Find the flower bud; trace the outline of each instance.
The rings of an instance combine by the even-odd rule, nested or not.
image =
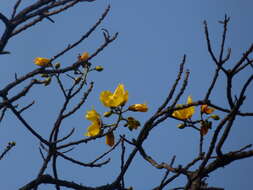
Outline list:
[[[203,104],[205,105],[201,105],[201,113],[210,114],[215,110],[215,109],[208,106],[209,105]]]
[[[110,111],[106,112],[104,112],[103,116],[106,117],[110,117],[112,114],[112,112]]]
[[[138,112],[136,111],[140,112],[144,112],[148,111],[148,109],[147,104],[136,104],[129,106],[128,110]]]
[[[47,67],[51,66],[51,60],[47,58],[39,57],[37,57],[33,60],[34,64],[35,64],[42,67]]]
[[[79,56],[79,60],[83,62],[84,62],[88,60],[89,56],[88,52],[83,52],[81,56]]]
[[[217,115],[214,114],[209,117],[215,120],[219,120],[221,118]]]
[[[180,129],[183,129],[187,126],[183,123],[181,123],[176,126]]]
[[[104,70],[105,69],[101,66],[96,66],[95,69],[96,71],[100,72]]]

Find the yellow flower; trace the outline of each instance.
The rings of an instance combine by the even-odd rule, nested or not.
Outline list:
[[[35,64],[42,67],[47,67],[51,65],[51,60],[47,58],[39,57],[37,57],[33,60],[34,64]]]
[[[100,101],[105,105],[103,106],[110,107],[115,107],[123,105],[128,101],[128,91],[126,91],[124,90],[124,86],[123,84],[119,84],[117,88],[115,89],[114,93],[112,93],[109,91],[105,91],[101,92],[100,97]]]
[[[94,123],[96,122],[93,123],[89,126],[87,130],[88,130],[85,134],[85,136],[89,136],[89,137],[98,135],[100,133],[101,129],[100,125],[98,124],[100,123]]]
[[[191,118],[195,111],[195,110],[194,106],[189,107],[187,108],[174,111],[172,115],[173,116],[179,119],[185,120]],[[192,97],[190,96],[188,96],[187,103],[188,104],[192,103]],[[176,106],[178,107],[182,106],[180,105]]]
[[[110,146],[113,146],[115,142],[114,137],[114,135],[112,131],[110,132],[106,135],[106,144]]]
[[[90,120],[92,122],[100,121],[100,115],[96,112],[97,111],[93,109],[89,111],[88,110],[85,116],[87,120]]]
[[[83,62],[88,60],[89,56],[88,52],[83,52],[81,56],[80,57],[80,61],[82,61]]]
[[[216,109],[209,107],[207,106],[209,105],[203,104],[205,105],[201,105],[201,113],[210,114]]]
[[[87,136],[95,136],[99,134],[101,130],[101,124],[100,115],[95,111],[97,110],[92,109],[94,110],[87,111],[86,116],[85,114],[86,119],[92,122],[92,123],[88,128],[87,132],[84,134]]]
[[[143,112],[147,112],[148,111],[148,107],[147,104],[135,104],[130,106],[129,106],[128,110],[133,111]]]
[[[104,70],[105,69],[101,66],[96,66],[95,69],[96,71],[100,72]]]

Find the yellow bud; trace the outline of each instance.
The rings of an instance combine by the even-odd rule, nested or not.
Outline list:
[[[34,64],[35,64],[42,67],[47,67],[51,66],[51,60],[47,58],[39,57],[37,57],[33,60]]]
[[[99,72],[103,71],[104,68],[101,66],[97,66],[96,65],[95,70]]]
[[[83,52],[81,56],[80,55],[79,60],[83,62],[88,60],[89,56],[88,52]]]
[[[106,112],[102,115],[105,117],[110,117],[112,114],[112,112],[110,111]]]
[[[45,86],[48,86],[51,82],[51,77],[47,77],[49,78],[46,78],[43,82]]]
[[[147,104],[136,104],[129,106],[128,110],[133,111],[144,112],[148,111],[148,109]]]
[[[61,64],[62,63],[58,62],[54,65],[55,67],[55,69],[59,69],[61,65]]]
[[[215,120],[219,120],[221,118],[217,115],[214,114],[210,116],[211,118]]]
[[[180,129],[183,129],[187,126],[183,123],[181,123],[176,126]]]

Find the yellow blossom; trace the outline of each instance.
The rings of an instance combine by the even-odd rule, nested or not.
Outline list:
[[[115,89],[114,93],[112,93],[109,91],[105,91],[101,92],[100,97],[100,101],[105,105],[103,106],[110,107],[115,107],[123,105],[128,101],[128,91],[126,91],[124,90],[124,86],[123,84],[119,84],[117,88]]]
[[[95,69],[96,71],[100,72],[104,70],[105,69],[101,66],[96,66]]]
[[[87,132],[84,134],[87,136],[95,136],[99,134],[101,130],[101,124],[100,115],[95,111],[97,110],[92,109],[94,110],[87,111],[86,116],[85,114],[86,119],[92,122],[92,123],[88,128]]]
[[[92,123],[88,128],[86,134],[85,132],[85,136],[89,136],[89,137],[98,135],[100,133],[101,129],[100,125],[98,124],[100,123]]]
[[[80,61],[82,61],[83,62],[88,60],[89,56],[88,52],[83,52],[81,56],[79,57]]]
[[[203,104],[205,105],[201,105],[201,113],[210,114],[216,109],[209,107],[207,106],[209,105]]]
[[[129,106],[128,110],[133,111],[143,112],[147,112],[148,111],[148,107],[147,104],[135,104],[130,106]]]
[[[106,136],[106,144],[112,147],[114,144],[115,143],[113,131],[109,132]]]
[[[179,119],[185,120],[191,118],[195,111],[195,110],[194,106],[192,106],[190,107],[174,111],[172,115],[173,116]],[[192,97],[190,96],[188,96],[187,103],[188,104],[192,103]],[[178,107],[182,106],[180,105],[176,106]]]
[[[35,64],[42,67],[47,67],[51,65],[51,60],[47,58],[39,57],[37,57],[33,60],[34,64]]]

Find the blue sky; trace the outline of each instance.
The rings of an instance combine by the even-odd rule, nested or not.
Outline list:
[[[222,28],[218,21],[223,19],[225,14],[232,18],[228,28],[228,36],[227,47],[233,48],[231,59],[227,64],[228,68],[232,66],[253,41],[252,12],[253,3],[249,0],[240,1],[236,0],[227,1],[223,0],[204,1],[200,0],[191,1],[175,0],[167,1],[163,0],[149,1],[145,0],[133,1],[102,0],[92,3],[82,3],[76,7],[51,18],[57,23],[53,24],[46,20],[32,28],[10,40],[6,50],[10,51],[11,55],[0,56],[0,60],[2,65],[0,82],[1,88],[8,82],[13,81],[15,72],[20,76],[36,68],[32,61],[36,56],[51,57],[68,44],[76,40],[96,22],[109,3],[111,6],[111,10],[107,18],[95,33],[86,41],[59,59],[62,65],[66,66],[75,61],[77,55],[83,51],[94,52],[102,42],[103,38],[100,29],[105,28],[112,33],[119,32],[119,38],[91,62],[95,65],[101,65],[106,69],[101,73],[92,73],[88,81],[95,81],[95,87],[87,102],[74,117],[67,120],[63,125],[62,135],[66,134],[73,126],[77,129],[72,140],[83,138],[83,134],[90,123],[84,119],[85,112],[94,106],[101,114],[106,110],[99,101],[99,93],[104,90],[114,90],[119,83],[123,83],[130,94],[129,104],[147,102],[150,108],[148,113],[136,113],[134,116],[143,122],[154,112],[164,99],[176,76],[183,54],[187,55],[187,67],[191,73],[188,87],[181,101],[183,104],[190,93],[194,100],[203,98],[215,68],[208,54],[203,29],[203,21],[207,20],[214,49],[219,50]],[[0,163],[0,170],[4,172],[4,178],[1,182],[1,189],[16,189],[35,177],[42,162],[38,150],[39,144],[35,138],[29,134],[9,111],[6,118],[0,125],[0,146],[2,150],[8,141],[16,140],[17,146]],[[176,129],[177,122],[170,119],[156,127],[144,145],[148,153],[160,162],[168,161],[173,155],[177,155],[176,165],[189,162],[196,156],[198,148],[198,135],[195,131]],[[29,110],[25,112],[24,116],[43,136],[47,137],[63,98],[60,93],[55,81],[47,88],[36,87],[29,95],[18,102],[21,106],[35,99],[37,103]],[[87,169],[60,161],[59,169],[62,173],[60,177],[93,186],[109,183],[118,175],[120,152],[117,151],[111,155],[111,164],[100,169]],[[253,168],[253,157],[232,164],[211,174],[207,181],[210,185],[223,187],[230,190],[247,189],[253,185],[251,172]],[[132,186],[136,189],[147,189],[159,183],[163,173],[151,166],[138,156],[126,176],[127,186]],[[239,118],[236,122],[231,135],[225,145],[225,151],[234,150],[252,142],[252,119]],[[82,145],[74,150],[70,155],[87,162],[108,149],[104,143],[104,139],[86,145]],[[224,77],[222,74],[211,100],[217,105],[228,106],[225,100]],[[241,83],[250,73],[244,72],[235,83],[233,87],[235,93],[241,88]],[[243,108],[246,112],[251,110],[252,100],[250,96],[253,92],[252,85],[248,91],[249,97]],[[0,11],[9,14],[14,1],[2,3]],[[135,137],[140,130],[130,133],[123,129],[115,135],[126,134],[130,139]],[[170,185],[169,189],[180,185],[185,180],[181,179]],[[48,186],[41,186],[41,190],[51,188]],[[207,134],[207,140],[211,139],[211,134]],[[0,27],[1,32],[3,26],[1,22]]]

